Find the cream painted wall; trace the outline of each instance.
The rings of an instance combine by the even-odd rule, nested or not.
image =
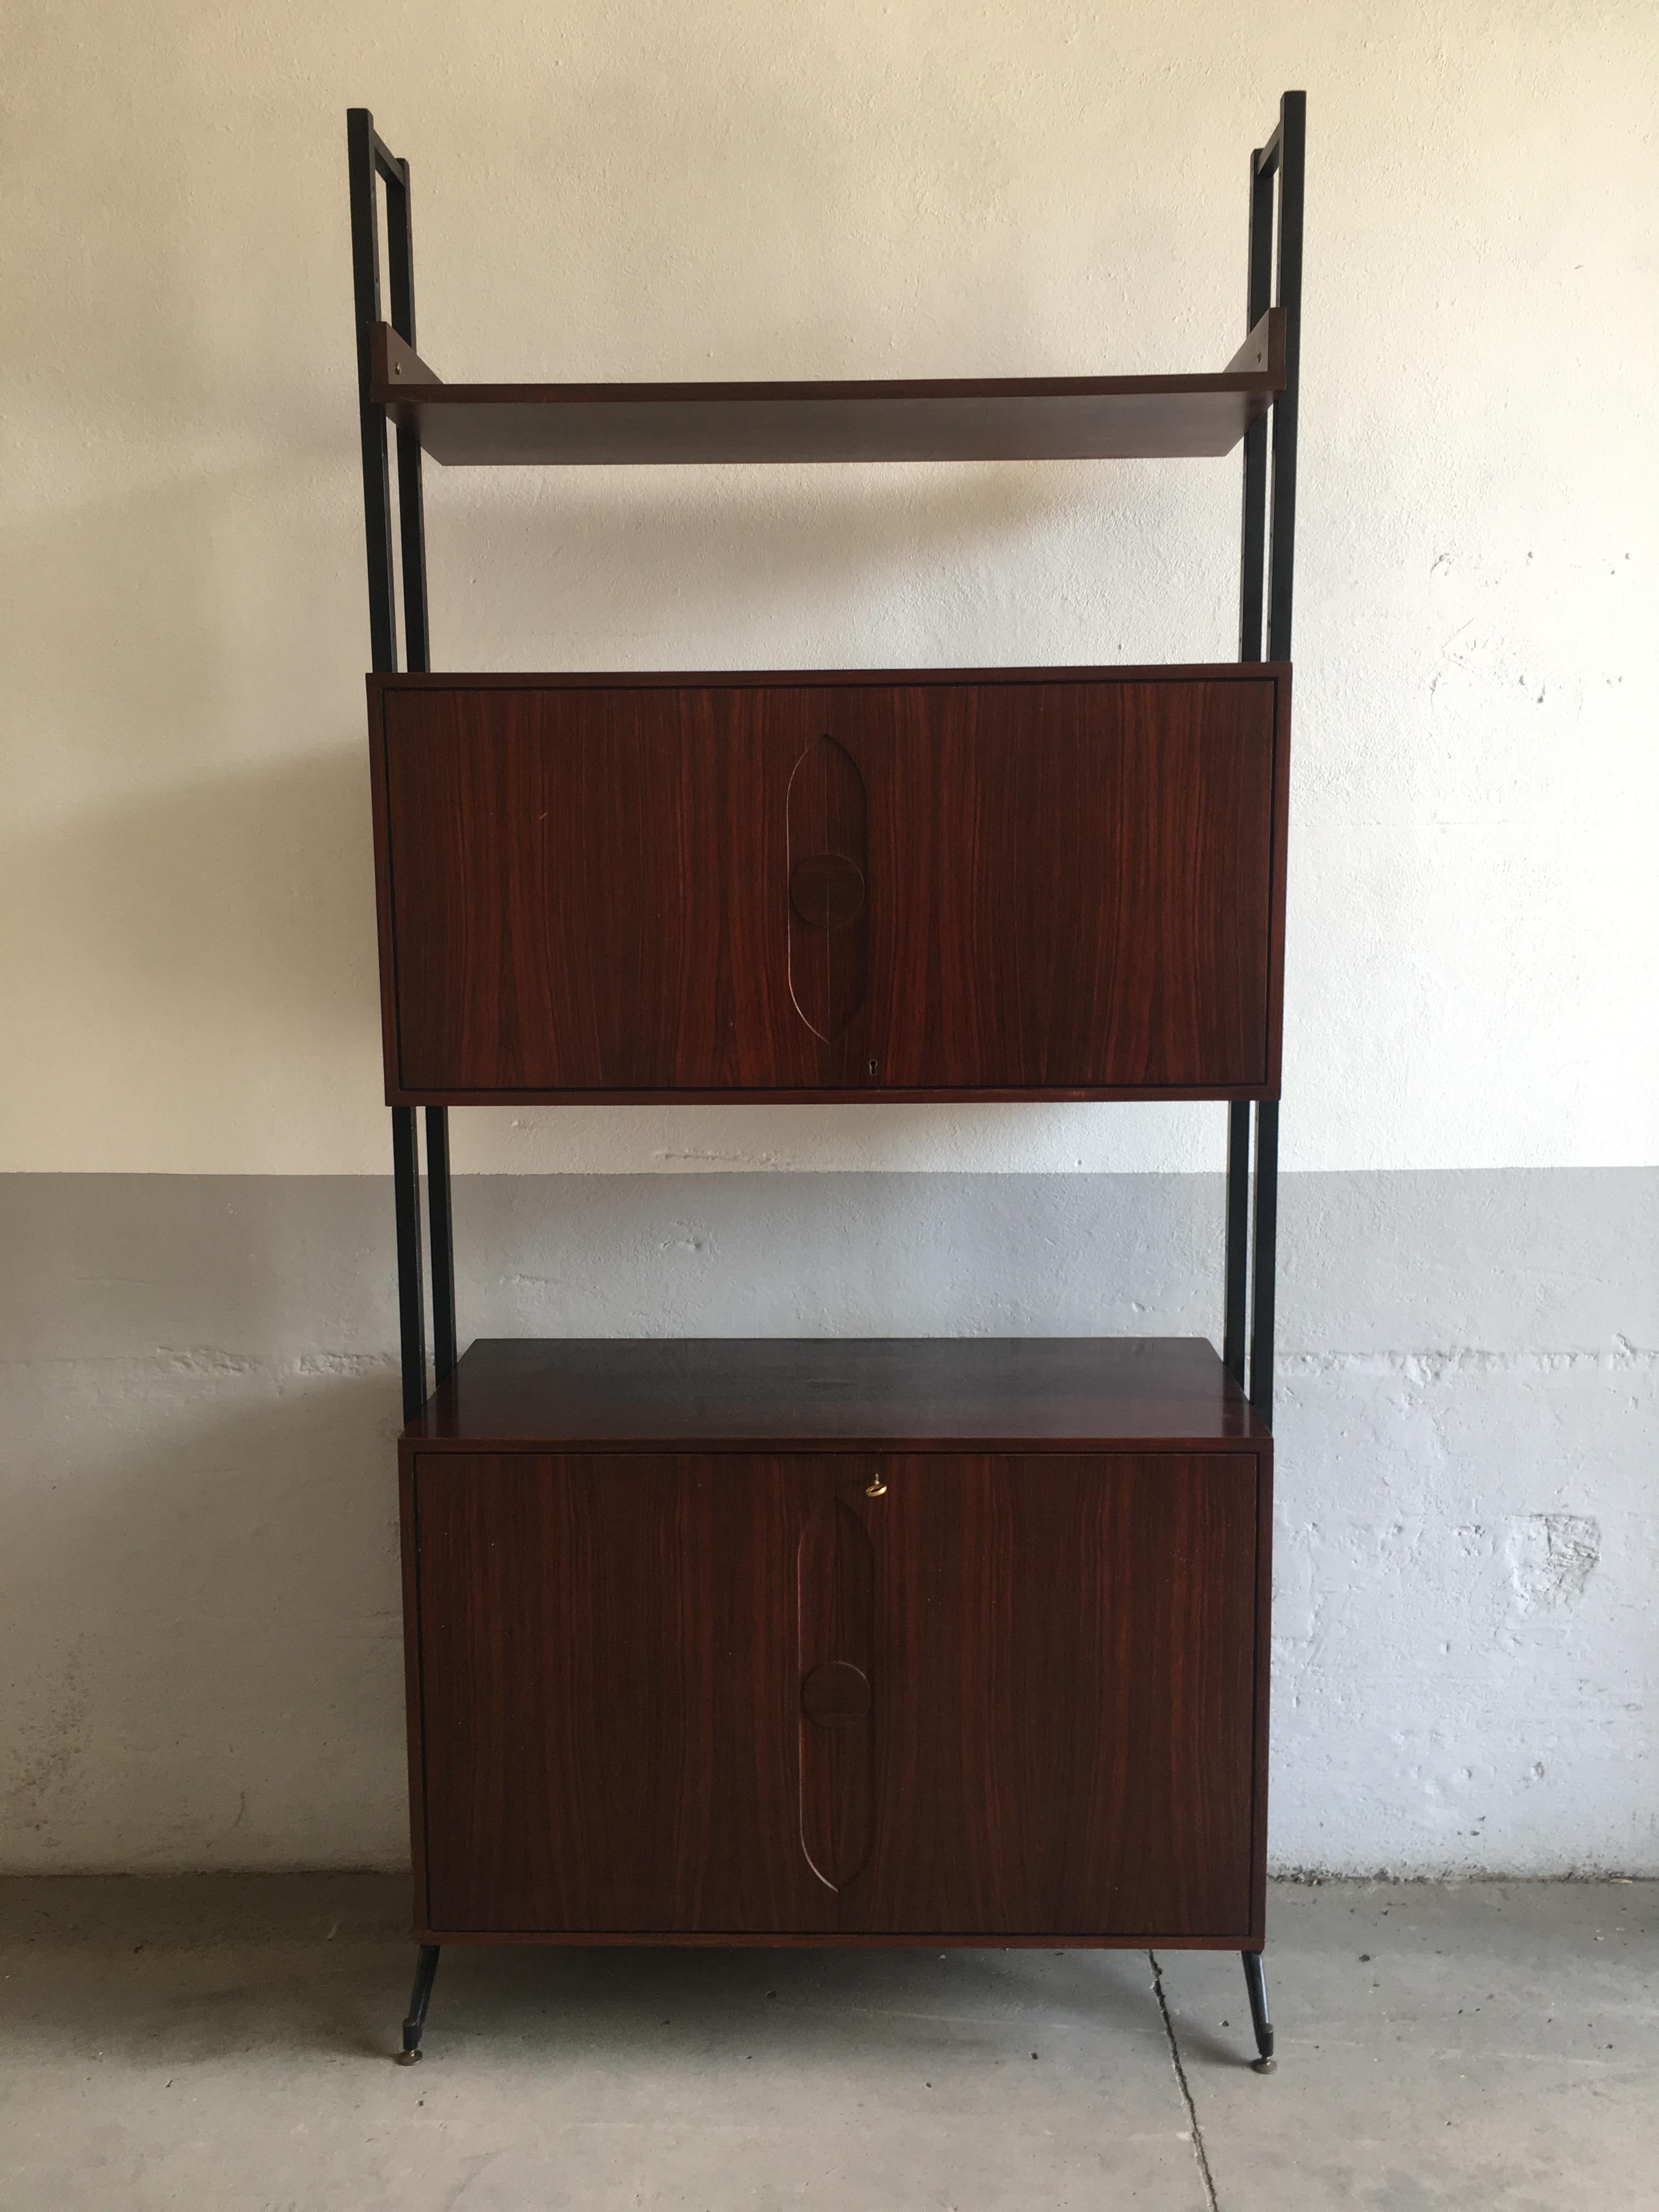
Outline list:
[[[1219,366],[1241,335],[1245,155],[1289,82],[1310,92],[1310,161],[1285,1157],[1304,1169],[1650,1162],[1659,1158],[1658,732],[1651,683],[1659,446],[1652,397],[1659,12],[1646,1],[1237,7],[1214,0],[563,5],[36,5],[10,9],[4,94],[3,907],[3,1169],[279,1172],[384,1170],[362,700],[366,658],[342,111],[363,101],[414,166],[422,350],[447,375],[601,377],[998,374]],[[1231,649],[1237,465],[428,474],[435,659],[448,668],[962,664],[1226,656]],[[511,1169],[1192,1167],[1219,1158],[1215,1109],[757,1109],[462,1117],[461,1164]]]

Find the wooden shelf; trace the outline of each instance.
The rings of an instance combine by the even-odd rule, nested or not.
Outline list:
[[[444,465],[574,465],[1175,458],[1224,456],[1285,387],[1285,313],[1276,307],[1261,317],[1229,365],[1218,374],[900,381],[558,385],[446,384],[384,323],[374,330],[371,395],[398,424],[416,428],[424,452]]]
[[[404,1435],[410,1447],[462,1449],[774,1450],[971,1450],[1146,1448],[1198,1451],[1267,1449],[1270,1436],[1212,1346],[1200,1338],[872,1339],[482,1340],[473,1344]]]

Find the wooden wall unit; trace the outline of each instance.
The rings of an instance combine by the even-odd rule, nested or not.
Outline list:
[[[1218,374],[798,385],[445,385],[416,353],[407,171],[359,109],[348,118],[372,643],[368,709],[386,1095],[392,1111],[404,1416],[399,1463],[417,1971],[402,2055],[417,2057],[440,1946],[447,1942],[1185,1946],[1241,1951],[1261,2069],[1273,2064],[1264,1974],[1276,1174],[1284,954],[1304,102],[1292,93],[1252,165],[1246,340]],[[1221,1351],[1197,1340],[480,1341],[458,1337],[447,1113],[451,1105],[643,1101],[982,1100],[1225,1101],[1229,1130]],[[596,675],[430,672],[422,455],[451,465],[1164,458],[1224,453],[1243,444],[1239,659],[1183,666]],[[391,325],[382,320],[377,194],[385,194]]]

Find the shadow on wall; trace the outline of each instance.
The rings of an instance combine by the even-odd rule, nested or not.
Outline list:
[[[1190,659],[1195,650],[1192,571],[1181,552],[1201,543],[1205,483],[1173,485],[1135,464],[1085,471],[1084,465],[963,465],[938,467],[449,471],[428,465],[425,502],[436,666],[677,670],[1096,663],[1135,650]],[[1164,637],[1146,609],[1148,568],[1167,569],[1166,589],[1182,602]],[[1236,502],[1235,464],[1224,461],[1226,499]],[[1219,618],[1213,649],[1231,655]]]
[[[188,1057],[212,1048],[220,1031],[270,1025],[280,1043],[298,1030],[308,1050],[338,1050],[342,1041],[379,1036],[367,748],[362,744],[219,768],[212,775],[84,802],[71,817],[11,854],[4,896],[12,926],[50,951],[40,971],[43,988],[73,978],[76,1020],[132,1051],[141,1036],[183,1046]]]
[[[82,1362],[68,1390],[61,1363],[30,1367],[9,1389],[9,1543],[0,1638],[10,1693],[0,1729],[0,1867],[8,1871],[289,1869],[318,1863],[396,1868],[406,1859],[399,1593],[392,1441],[399,1423],[396,1371],[381,1358],[304,1358],[285,1367],[230,1353],[178,1351],[144,1359]]]

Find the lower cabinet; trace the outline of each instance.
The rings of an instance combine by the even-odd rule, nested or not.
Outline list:
[[[1244,1937],[1259,1917],[1255,1808],[1258,1460],[1249,1453],[1006,1452],[991,1455],[549,1454],[416,1453],[406,1504],[414,1565],[417,1809],[428,1931],[452,1935]]]

